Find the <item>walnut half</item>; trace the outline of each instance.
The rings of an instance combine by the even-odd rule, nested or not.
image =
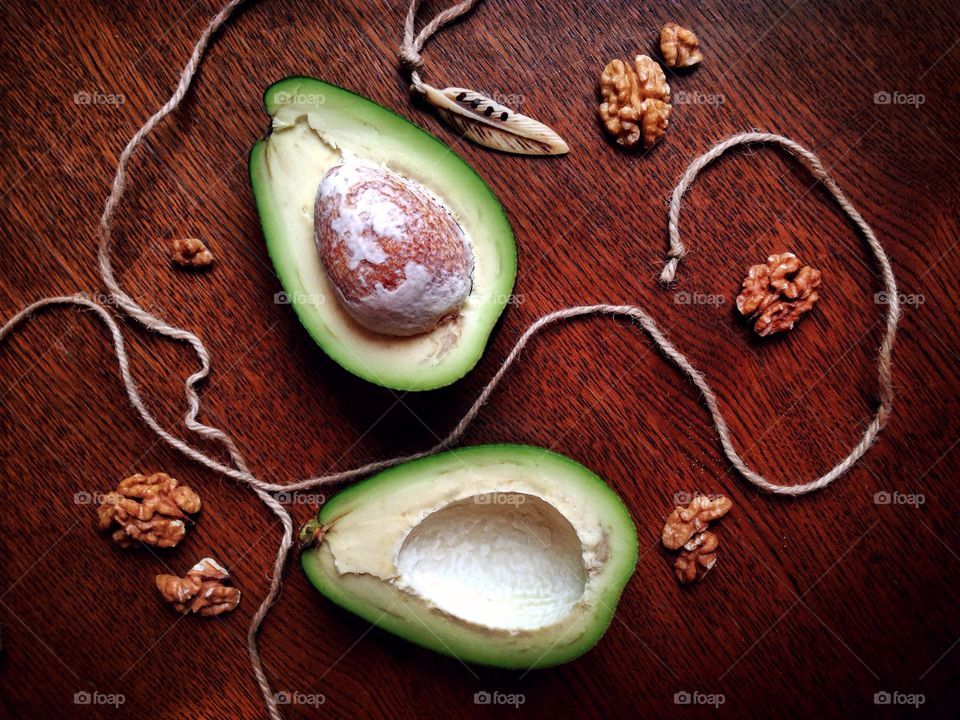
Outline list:
[[[683,546],[683,550],[674,562],[674,569],[677,579],[683,584],[689,584],[703,577],[716,563],[716,550],[718,546],[718,537],[710,531],[703,531],[692,538]]]
[[[724,516],[732,507],[732,501],[724,496],[709,497],[704,495],[698,495],[686,506],[677,506],[667,519],[662,534],[662,543],[668,550],[678,550],[690,541],[692,537],[706,529],[711,522]]]
[[[736,301],[737,310],[744,316],[755,320],[754,329],[758,335],[765,336],[791,329],[799,318],[811,310],[819,298],[818,289],[821,283],[821,274],[819,270],[806,266],[791,252],[768,256],[766,264],[751,266],[742,284],[742,290]]]
[[[690,30],[678,25],[673,22],[668,22],[660,31],[660,47],[665,64],[670,67],[689,67],[703,61],[703,55],[699,47],[698,37]]]
[[[208,557],[201,560],[182,578],[174,575],[164,574],[156,576],[156,585],[164,600],[173,605],[177,611],[184,614],[195,613],[204,616],[214,616],[231,611],[237,607],[240,601],[241,593],[239,589],[225,584],[229,579],[229,572],[213,559]]]
[[[670,89],[662,68],[648,56],[636,55],[633,67],[618,59],[612,60],[604,69],[600,79],[600,88],[603,101],[599,107],[599,114],[607,133],[615,139],[616,143],[626,148],[631,148],[641,145],[646,149],[655,144],[665,133],[671,108],[670,101]]]
[[[662,533],[662,543],[669,550],[683,550],[674,561],[674,573],[681,584],[689,584],[702,578],[715,564],[718,539],[715,534],[707,530],[711,522],[724,516],[732,508],[732,502],[724,496],[712,496],[697,495],[687,506],[677,506],[668,517]]]
[[[211,267],[214,261],[214,256],[203,242],[196,238],[177,238],[172,241],[171,254],[173,262],[177,267],[188,269],[202,270]]]
[[[201,505],[199,496],[191,488],[180,485],[177,480],[162,472],[147,476],[136,474],[121,481],[116,491],[107,493],[98,509],[98,526],[101,531],[113,530],[111,537],[123,549],[138,543],[158,547],[172,547],[178,544],[186,534],[187,515],[199,512]]]

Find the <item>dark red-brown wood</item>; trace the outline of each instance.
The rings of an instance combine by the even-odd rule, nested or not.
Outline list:
[[[465,438],[467,444],[507,441],[542,445],[574,457],[604,476],[624,497],[636,522],[642,554],[609,633],[589,655],[567,666],[527,674],[470,667],[405,643],[336,608],[314,591],[294,563],[260,644],[275,689],[326,696],[323,707],[288,706],[288,716],[434,717],[488,715],[473,699],[477,691],[524,694],[522,715],[693,717],[710,711],[675,705],[675,692],[723,693],[728,718],[912,713],[874,705],[875,692],[924,693],[924,714],[954,717],[958,706],[960,541],[956,479],[960,465],[958,233],[960,22],[954,2],[705,2],[486,2],[426,48],[427,80],[497,93],[558,130],[573,148],[566,158],[537,160],[496,154],[460,141],[411,102],[394,63],[404,9],[400,3],[250,2],[214,44],[192,95],[137,154],[118,224],[115,262],[123,285],[147,307],[199,333],[215,355],[202,417],[230,431],[260,476],[283,481],[426,447],[450,429],[532,319],[564,305],[598,301],[642,303],[711,380],[745,459],[769,477],[792,484],[823,473],[857,441],[876,404],[875,356],[884,308],[874,302],[878,271],[852,227],[799,166],[774,151],[738,152],[706,172],[688,197],[681,225],[692,251],[680,270],[680,291],[723,296],[724,304],[682,304],[654,283],[666,245],[666,203],[687,162],[723,137],[754,127],[784,133],[818,152],[889,250],[903,293],[924,299],[905,308],[895,358],[896,406],[891,422],[865,460],[829,490],[797,500],[763,496],[729,469],[698,395],[630,323],[590,319],[551,329],[532,344]],[[244,634],[264,590],[280,527],[253,495],[162,446],[127,406],[105,329],[84,312],[47,312],[0,348],[0,553],[0,714],[7,717],[256,718],[265,714],[245,657]],[[272,303],[279,286],[266,254],[246,175],[246,152],[267,126],[260,99],[266,85],[289,74],[315,75],[371,97],[442,137],[475,166],[503,201],[516,231],[521,266],[516,295],[478,368],[452,388],[418,396],[365,385],[325,358],[287,307]],[[2,11],[2,261],[0,311],[4,318],[43,294],[102,290],[95,268],[95,227],[122,144],[167,97],[215,2],[43,2],[5,2]],[[596,78],[608,59],[652,51],[660,24],[672,19],[695,28],[707,55],[702,68],[669,78],[677,101],[666,138],[646,156],[627,156],[602,139],[596,119]],[[94,531],[94,508],[75,495],[105,491],[131,472],[161,469],[200,489],[206,506],[183,546],[164,553],[118,551]],[[788,248],[824,271],[821,305],[787,337],[757,343],[731,304],[746,266]],[[657,539],[676,492],[728,493],[736,507],[720,526],[720,563],[702,585],[679,588]],[[219,620],[180,619],[160,603],[151,581],[158,571],[182,571],[208,553],[228,564],[245,594],[240,610]],[[129,327],[133,367],[147,400],[167,428],[184,436],[181,382],[196,366],[191,353]],[[177,274],[166,261],[167,241],[178,234],[206,238],[219,258],[213,273]],[[75,705],[74,694],[86,691],[124,695],[120,709]],[[923,506],[874,504],[881,491],[923,495]],[[874,103],[880,92],[924,95],[923,105]],[[316,508],[295,507],[300,523]]]

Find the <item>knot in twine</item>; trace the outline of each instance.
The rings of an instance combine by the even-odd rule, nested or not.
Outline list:
[[[419,70],[423,65],[423,58],[419,53],[410,47],[400,46],[399,53],[400,67],[406,74],[411,74]]]
[[[416,14],[418,9],[420,0],[411,0],[404,24],[404,39],[399,51],[399,62],[401,70],[406,74],[410,75],[412,83],[412,90],[424,93],[424,86],[420,78],[419,72],[422,68],[424,63],[420,52],[428,40],[443,27],[470,11],[480,0],[465,0],[440,12],[415,35]]]

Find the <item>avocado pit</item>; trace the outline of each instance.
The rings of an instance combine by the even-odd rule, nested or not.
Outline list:
[[[342,306],[351,317],[368,330],[388,336],[412,336],[428,332],[459,313],[471,291],[474,257],[466,236],[449,211],[417,183],[382,167],[346,159],[328,170],[320,182],[315,201],[315,240],[323,267]]]

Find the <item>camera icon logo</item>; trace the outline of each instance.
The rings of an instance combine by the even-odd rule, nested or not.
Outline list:
[[[877,505],[890,505],[892,501],[892,497],[890,493],[886,491],[880,491],[874,494],[874,503]]]

